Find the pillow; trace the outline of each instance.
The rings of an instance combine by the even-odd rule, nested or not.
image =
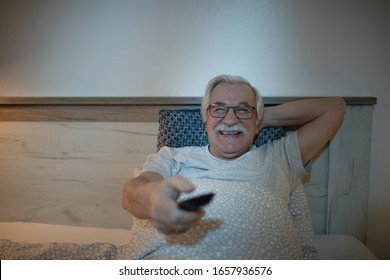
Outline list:
[[[170,109],[164,109],[159,111],[159,126],[157,146],[157,150],[164,146],[172,147],[197,146],[203,146],[208,144],[208,139],[204,127],[199,109],[181,109],[176,110]],[[263,128],[255,139],[254,141],[254,145],[259,146],[264,144],[270,140],[278,139],[286,135],[286,129],[282,127],[274,127],[270,128]]]

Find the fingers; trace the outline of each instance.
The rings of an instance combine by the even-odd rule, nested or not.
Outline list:
[[[176,213],[177,214],[172,216],[172,220],[168,221],[163,219],[162,220],[156,219],[154,221],[155,227],[161,232],[166,233],[164,234],[182,233],[186,231],[198,223],[199,221],[205,214],[204,210],[200,210],[195,212],[189,212],[178,209],[177,208]]]
[[[197,211],[192,212],[181,210],[177,205],[175,201],[172,206],[161,211],[155,213],[153,217],[153,221],[157,229],[162,232],[167,234],[174,233],[181,233],[186,231],[198,223],[201,218],[205,215],[205,211],[201,209]]]
[[[195,190],[195,186],[187,180],[179,176],[174,176],[176,177],[171,177],[166,180],[166,185],[171,187],[175,189],[177,191],[177,195],[181,193],[182,192],[188,193],[193,191]]]
[[[181,233],[187,230],[193,226],[204,216],[205,212],[201,210],[193,212],[184,211],[178,208],[177,201],[176,201],[181,192],[191,192],[196,189],[193,184],[181,177],[171,177],[161,182],[159,190],[153,199],[153,204],[151,210],[151,217],[157,229],[162,232],[167,234],[172,233]]]

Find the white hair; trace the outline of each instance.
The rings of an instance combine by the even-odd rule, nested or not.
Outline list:
[[[257,125],[262,121],[264,110],[264,106],[263,102],[262,97],[258,90],[254,87],[245,79],[239,76],[225,75],[220,75],[210,80],[206,87],[205,93],[202,100],[201,108],[201,112],[203,123],[207,122],[206,121],[206,113],[210,104],[210,101],[212,92],[216,86],[222,83],[235,84],[244,84],[250,87],[254,94],[256,99],[256,109],[257,119],[256,123]]]

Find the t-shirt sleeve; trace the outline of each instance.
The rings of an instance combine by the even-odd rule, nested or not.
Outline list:
[[[143,166],[142,171],[143,172],[148,171],[152,171],[158,173],[164,178],[166,178],[172,176],[172,171],[174,167],[175,163],[173,157],[173,152],[171,148],[166,147],[162,147],[157,153],[150,154],[147,158]]]
[[[278,157],[277,162],[280,166],[286,173],[288,175],[291,192],[295,189],[295,187],[301,183],[302,178],[308,175],[311,171],[311,163],[309,163],[305,166],[303,165],[300,150],[298,139],[298,135],[296,131],[292,132],[289,132],[286,137],[279,140],[275,141],[274,150],[276,156]]]

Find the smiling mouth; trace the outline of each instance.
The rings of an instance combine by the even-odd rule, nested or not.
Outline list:
[[[241,134],[243,132],[239,131],[220,131],[219,133],[223,135],[232,136],[236,136]]]

